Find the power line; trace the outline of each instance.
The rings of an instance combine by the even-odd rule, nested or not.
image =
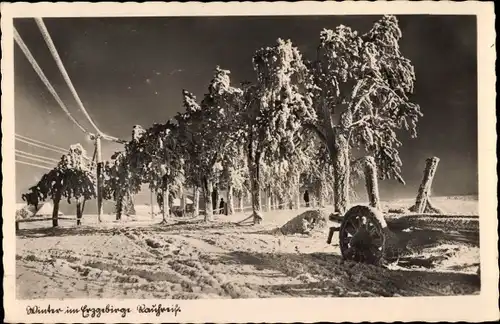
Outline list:
[[[40,18],[34,18],[49,49],[65,81],[78,104],[80,108],[89,121],[96,130],[98,134],[103,134],[99,129],[90,116],[83,105],[77,92],[76,91],[58,53],[47,29],[42,19]]]
[[[55,149],[42,145],[28,141],[25,140],[20,138],[17,138],[18,141],[34,146],[45,149],[50,150],[61,154],[65,154],[69,151],[62,152],[59,150]]]
[[[80,108],[91,124],[95,129],[99,135],[106,139],[114,141],[119,141],[119,139],[117,138],[103,133],[94,122],[88,113],[83,104],[76,90],[73,85],[56,48],[44,23],[42,18],[34,18],[47,45],[64,79]]]
[[[42,160],[46,160],[46,162],[44,163],[59,162],[59,160],[52,158],[47,157],[40,155],[34,154],[19,150],[16,149],[15,152],[18,153],[20,154],[18,155],[32,156],[30,157],[36,158]]]
[[[44,169],[51,170],[52,170],[52,168],[45,166],[40,165],[28,162],[17,160],[15,160],[15,162],[27,165],[33,166]]]
[[[67,154],[68,150],[63,149],[63,148],[50,144],[45,143],[41,141],[35,140],[28,137],[15,134],[17,140],[27,144],[42,148],[56,152],[62,154]],[[90,160],[87,156],[82,157],[88,161]]]
[[[31,160],[32,160],[39,163],[43,163],[50,164],[55,162],[53,162],[44,160],[36,157],[25,156],[22,154],[20,154],[16,157]],[[94,166],[94,163],[87,163],[89,164],[88,167],[92,170]],[[26,164],[31,162],[22,161],[20,160],[16,160],[16,162],[24,163]],[[43,165],[43,167],[46,167],[51,170],[51,169],[55,167],[55,166],[50,167]],[[36,165],[42,167],[42,165],[38,164]]]
[[[44,163],[49,164],[53,163],[53,162],[42,160],[44,159],[35,158],[37,157],[32,157],[21,155],[17,155],[17,157],[21,158],[35,161],[39,163]]]
[[[54,89],[38,64],[34,58],[26,45],[14,26],[13,31],[15,40],[23,52],[35,71],[43,82],[49,91],[69,118],[86,134],[90,134],[71,114]]]
[[[54,145],[50,144],[37,140],[24,136],[17,134],[15,134],[15,136],[21,139],[32,142],[49,147],[60,150],[61,152],[66,153],[67,151],[67,149]]]

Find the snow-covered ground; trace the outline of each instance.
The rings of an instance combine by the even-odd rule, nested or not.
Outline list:
[[[221,298],[345,296],[402,296],[472,294],[480,291],[479,278],[475,275],[479,265],[479,246],[448,241],[416,249],[414,254],[384,268],[342,261],[336,234],[331,245],[326,244],[328,227],[309,236],[301,235],[285,236],[276,234],[272,231],[303,211],[284,210],[264,214],[264,222],[257,226],[237,226],[236,222],[248,217],[249,213],[230,216],[219,215],[214,222],[208,224],[199,219],[175,219],[166,225],[148,215],[113,221],[113,215],[103,215],[103,223],[97,224],[95,215],[84,215],[83,225],[77,228],[72,221],[60,221],[60,227],[52,230],[50,222],[22,223],[17,239],[16,254],[17,298]],[[447,213],[477,215],[477,200],[473,197],[434,198],[433,203]],[[385,208],[410,207],[412,199],[383,204]]]

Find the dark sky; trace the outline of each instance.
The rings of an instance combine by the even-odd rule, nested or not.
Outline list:
[[[380,16],[296,16],[292,17],[224,17],[126,18],[66,18],[46,19],[45,22],[70,76],[85,106],[100,129],[111,135],[128,139],[133,125],[149,126],[154,122],[164,122],[181,109],[181,89],[188,89],[200,98],[206,89],[216,65],[231,70],[233,83],[255,79],[251,61],[252,54],[261,46],[274,45],[277,38],[290,38],[306,57],[313,57],[321,29],[346,24],[364,34]],[[400,196],[413,197],[419,185],[426,157],[434,156],[441,157],[433,188],[435,195],[477,194],[477,85],[476,16],[449,16],[415,15],[398,17],[402,31],[401,50],[414,63],[417,79],[413,101],[420,105],[424,115],[418,126],[418,139],[402,136],[403,177],[408,181],[405,187],[392,181],[380,183],[382,200]],[[37,76],[19,48],[15,45],[15,133],[64,147],[80,141],[92,154],[92,145],[64,114]],[[57,91],[77,119],[91,129],[78,109],[53,60],[34,21],[30,19],[15,19],[15,26]],[[19,195],[39,178],[44,170],[16,163],[16,191]],[[16,142],[16,148],[53,157],[57,155]],[[120,145],[103,142],[103,156],[106,160]]]

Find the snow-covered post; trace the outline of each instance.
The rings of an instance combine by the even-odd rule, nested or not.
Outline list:
[[[431,157],[426,160],[426,166],[424,170],[424,176],[418,192],[415,204],[411,209],[413,211],[419,213],[423,213],[427,211],[434,211],[434,209],[430,203],[431,188],[433,179],[440,159],[437,157]]]
[[[369,205],[377,209],[380,209],[380,201],[378,185],[377,168],[375,160],[372,156],[366,156],[365,159],[365,169],[364,167],[365,175],[366,187],[369,200]]]

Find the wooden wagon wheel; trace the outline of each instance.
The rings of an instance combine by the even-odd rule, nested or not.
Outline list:
[[[348,211],[343,218],[339,232],[339,238],[341,251],[343,259],[372,264],[380,264],[384,256],[387,238],[386,234],[388,230],[383,214],[379,211],[373,208],[366,206],[355,206]]]

